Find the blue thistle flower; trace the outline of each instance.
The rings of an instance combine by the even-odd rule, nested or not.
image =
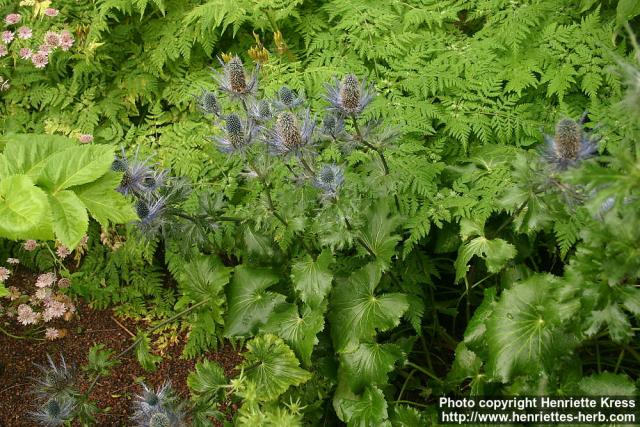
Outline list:
[[[229,94],[232,98],[245,99],[256,94],[258,87],[257,72],[260,66],[257,66],[254,72],[247,78],[242,60],[236,55],[226,63],[219,58],[218,59],[223,68],[223,72],[213,71],[215,80],[221,90]]]
[[[198,107],[202,113],[218,116],[220,115],[220,105],[216,96],[213,92],[203,89],[201,95],[197,97]]]
[[[259,123],[269,121],[273,116],[273,110],[272,106],[270,102],[266,100],[260,100],[260,101],[252,103],[249,108],[249,114],[252,119]]]
[[[304,102],[304,97],[291,90],[288,86],[284,86],[279,89],[278,93],[278,97],[275,103],[277,110],[292,110]]]
[[[338,192],[344,181],[344,173],[343,168],[335,164],[327,164],[322,167],[314,179],[314,186],[322,190],[325,198],[334,198],[337,196]]]
[[[31,417],[42,426],[51,427],[61,426],[72,419],[76,404],[74,399],[69,396],[62,396],[53,398],[47,401],[36,411],[30,413]]]
[[[225,126],[221,128],[224,133],[224,137],[212,137],[212,140],[217,143],[218,148],[221,152],[228,153],[234,153],[242,151],[251,144],[258,130],[250,120],[244,123],[240,117],[236,114],[230,114],[225,117]]]
[[[307,110],[301,124],[297,116],[292,112],[288,111],[284,111],[278,114],[276,121],[272,129],[269,130],[266,140],[273,154],[280,155],[287,155],[292,154],[299,155],[312,144],[312,135],[315,128],[315,121],[310,118],[309,110]]]
[[[160,182],[160,185],[165,176],[165,172],[157,173],[148,165],[149,158],[143,161],[138,160],[139,147],[132,159],[128,159],[123,148],[120,156],[116,156],[110,168],[114,171],[123,173],[122,179],[120,185],[117,190],[126,195],[131,194],[139,196],[155,189]]]
[[[322,134],[332,139],[337,140],[341,139],[346,137],[344,118],[339,114],[335,112],[331,111],[326,113],[323,119],[323,123],[321,131]]]
[[[346,116],[358,116],[369,104],[373,99],[375,95],[371,87],[364,81],[360,82],[354,74],[348,74],[340,81],[336,78],[332,84],[326,84],[325,86],[327,93],[325,98],[330,104],[329,109],[336,111]]]
[[[57,365],[47,353],[48,366],[35,364],[39,371],[38,376],[32,378],[34,385],[34,392],[39,399],[43,401],[71,396],[74,392],[75,374],[75,369],[67,365],[63,355],[60,356],[60,363]]]
[[[555,135],[552,137],[548,135],[544,136],[547,147],[544,157],[551,166],[557,170],[565,170],[570,167],[577,165],[582,161],[590,157],[596,152],[598,139],[590,137],[584,130],[582,125],[587,116],[583,116],[583,118],[578,122],[571,119],[563,119],[558,122],[556,126]]]
[[[157,390],[150,388],[143,384],[143,394],[135,397],[134,404],[134,412],[132,416],[132,420],[137,426],[144,427],[181,427],[185,425],[184,420],[183,406],[171,388],[170,383],[165,383]]]

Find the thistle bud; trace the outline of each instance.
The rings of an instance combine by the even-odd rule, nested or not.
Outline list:
[[[141,200],[138,200],[135,205],[135,209],[138,216],[141,220],[143,220],[148,217],[150,212],[147,203]]]
[[[295,149],[301,145],[301,137],[296,117],[292,112],[283,112],[278,115],[276,123],[276,130],[285,146],[290,149]]]
[[[282,103],[288,106],[292,105],[294,101],[294,96],[293,92],[286,86],[282,86],[284,87],[281,87],[278,93],[279,98]]]
[[[242,123],[240,117],[236,114],[232,114],[226,117],[226,124],[225,128],[230,142],[235,148],[242,146],[244,142],[243,133],[243,128]]]
[[[258,112],[261,117],[266,118],[271,117],[272,113],[271,106],[269,102],[264,100],[261,100],[258,105]]]
[[[360,108],[361,92],[360,84],[356,76],[352,74],[348,74],[343,78],[340,90],[340,98],[342,102],[342,106],[345,111],[353,113],[357,112]]]
[[[126,160],[122,158],[116,157],[114,161],[112,163],[111,170],[117,172],[125,172],[127,168],[127,164]]]
[[[578,123],[570,119],[563,119],[556,125],[555,140],[555,149],[557,157],[564,160],[576,160],[580,154],[582,139],[582,128]]]
[[[244,67],[242,61],[238,56],[234,56],[226,65],[227,69],[229,82],[232,90],[238,93],[243,93],[247,91],[247,86]]]
[[[214,93],[207,91],[203,91],[203,92],[199,99],[199,106],[202,111],[207,114],[212,114],[219,115],[220,111],[220,107],[216,96]]]

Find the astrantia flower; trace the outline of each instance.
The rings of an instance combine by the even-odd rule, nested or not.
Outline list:
[[[89,134],[82,134],[78,136],[79,143],[80,142],[86,144],[92,142],[94,139],[93,135]]]
[[[71,280],[67,278],[60,278],[57,283],[58,287],[62,289],[67,288],[71,285]]]
[[[44,36],[44,40],[45,44],[53,47],[57,47],[60,43],[60,37],[58,33],[51,31],[47,31]]]
[[[24,325],[28,325],[35,324],[38,322],[40,316],[32,308],[32,307],[26,304],[20,304],[17,309],[17,320],[20,324]]]
[[[38,51],[44,54],[49,55],[55,48],[56,47],[45,43],[41,45],[40,45],[38,49]]]
[[[59,11],[57,9],[53,8],[46,8],[44,12],[45,15],[49,17],[54,17],[58,15],[59,13]]]
[[[66,246],[62,245],[61,245],[57,247],[56,252],[57,256],[61,258],[62,259],[66,258],[71,252]]]
[[[59,44],[60,48],[64,51],[68,51],[73,45],[75,41],[74,37],[73,37],[69,31],[65,30],[59,34]]]
[[[21,48],[19,52],[19,54],[21,58],[26,60],[30,59],[33,53],[31,49],[27,48]]]
[[[8,25],[12,25],[18,23],[21,19],[21,15],[16,13],[11,13],[5,17],[5,23]]]
[[[45,329],[45,338],[48,340],[54,340],[59,338],[60,336],[60,332],[58,329],[49,327]]]
[[[266,141],[274,154],[280,154],[284,155],[293,154],[299,155],[312,143],[311,139],[315,126],[315,122],[311,119],[307,110],[301,124],[297,116],[293,113],[289,111],[285,111],[278,114],[275,125],[268,133]]]
[[[21,26],[17,31],[18,37],[21,39],[30,39],[32,36],[32,29],[26,26]]]
[[[7,55],[8,54],[8,50],[5,45],[1,44],[0,45],[0,57],[3,57]]]
[[[64,396],[62,397],[54,398],[47,401],[36,411],[30,413],[31,417],[42,426],[52,427],[57,426],[61,426],[72,419],[75,406],[75,400],[70,396]]]
[[[275,103],[277,110],[293,109],[298,106],[304,102],[304,97],[297,94],[288,87],[283,85],[278,92],[278,97]]]
[[[314,180],[314,185],[323,191],[325,197],[330,198],[334,198],[337,196],[338,192],[344,181],[344,171],[340,166],[333,164],[328,165],[324,165],[317,174]]]
[[[50,272],[49,273],[45,273],[38,276],[36,283],[36,287],[43,288],[48,287],[55,283],[55,282],[57,278],[55,274],[56,273]]]
[[[36,291],[35,294],[36,299],[40,300],[44,300],[50,298],[53,291],[49,288],[41,288]]]
[[[207,90],[203,90],[201,94],[197,99],[198,103],[198,107],[203,113],[218,116],[220,115],[220,106],[217,98],[215,94]]]
[[[12,31],[8,31],[8,30],[2,32],[1,37],[2,41],[6,44],[9,44],[14,38],[14,32]]]
[[[252,143],[257,130],[251,122],[243,122],[241,118],[236,114],[230,114],[225,117],[225,123],[224,127],[219,127],[224,131],[224,136],[220,137],[212,137],[212,140],[216,143],[219,150],[225,153],[233,153],[242,151]]]
[[[36,68],[41,69],[45,67],[48,63],[48,54],[41,51],[39,51],[31,56],[31,60],[33,64]]]
[[[28,240],[24,242],[23,247],[26,251],[32,251],[36,249],[38,245],[36,241],[34,240]]]
[[[53,319],[62,317],[67,311],[67,306],[63,302],[55,300],[50,299],[45,302],[46,307],[42,315],[45,322],[48,322]]]
[[[4,267],[0,267],[0,282],[3,282],[9,279],[11,273],[8,269]]]
[[[18,265],[20,262],[20,260],[16,258],[7,258],[7,263],[13,265]]]
[[[118,172],[123,172],[123,176],[120,185],[117,190],[124,194],[133,194],[139,196],[146,194],[149,190],[149,185],[150,180],[155,180],[155,173],[152,168],[148,165],[149,158],[143,161],[138,161],[138,150],[135,154],[132,159],[128,159],[122,148],[122,156],[116,156],[112,165],[111,170]]]
[[[352,74],[348,74],[339,82],[336,78],[332,85],[325,85],[327,92],[326,99],[331,104],[329,108],[348,116],[358,116],[374,98],[374,93],[365,81],[360,82],[356,76]]]
[[[237,98],[244,98],[255,95],[258,88],[257,77],[257,66],[256,71],[247,77],[242,60],[237,56],[233,56],[226,65],[220,58],[219,61],[223,68],[223,73],[213,70],[214,78],[218,84],[221,90],[225,91],[231,96]]]
[[[273,109],[270,102],[266,100],[260,100],[260,101],[252,103],[249,108],[249,114],[254,121],[261,123],[270,120],[273,116]]]
[[[558,122],[556,126],[556,131],[554,136],[545,135],[545,140],[547,143],[547,149],[544,156],[549,163],[557,170],[564,170],[579,163],[581,161],[592,156],[597,149],[597,139],[592,139],[584,130],[581,122],[577,122],[570,119],[563,119]]]

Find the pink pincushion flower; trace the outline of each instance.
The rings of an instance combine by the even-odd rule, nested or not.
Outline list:
[[[0,57],[3,57],[7,55],[8,54],[8,50],[5,45],[1,44],[0,45]]]
[[[45,43],[39,46],[38,51],[48,56],[54,49],[54,47]]]
[[[80,142],[84,144],[92,142],[94,138],[93,139],[93,135],[89,134],[82,134],[78,136],[79,142]]]
[[[45,334],[45,338],[48,340],[54,340],[60,338],[60,332],[58,329],[48,327],[50,328],[46,328]]]
[[[67,257],[71,252],[66,246],[62,245],[60,245],[56,250],[56,254],[61,258],[63,259]]]
[[[21,15],[16,13],[11,13],[5,17],[5,23],[8,25],[10,25],[18,23],[21,19]]]
[[[52,292],[50,288],[41,288],[36,291],[35,294],[36,299],[41,300],[45,300],[51,297]]]
[[[18,37],[21,39],[30,39],[32,36],[32,29],[28,27],[24,26],[21,26],[17,31]]]
[[[73,46],[74,42],[74,38],[69,31],[65,30],[59,34],[59,45],[63,51],[67,51]]]
[[[14,38],[14,32],[12,31],[10,31],[6,30],[8,31],[3,31],[1,36],[2,40],[5,44],[9,44]]]
[[[33,64],[36,68],[41,69],[45,67],[48,63],[48,57],[47,53],[40,51],[31,56],[31,60]]]
[[[0,282],[2,282],[6,281],[9,277],[11,273],[8,269],[4,267],[0,267]]]
[[[18,322],[24,325],[34,324],[38,322],[39,316],[28,304],[22,304],[18,306],[17,312],[18,316],[17,318]]]
[[[59,301],[53,300],[49,300],[45,302],[46,307],[43,315],[43,319],[46,323],[55,318],[58,318],[63,316],[67,310],[67,308],[65,304]]]
[[[58,15],[59,13],[59,11],[57,9],[53,8],[46,8],[44,12],[45,15],[49,17],[54,17]]]
[[[60,42],[60,36],[55,32],[51,31],[47,31],[44,36],[44,40],[45,44],[53,47],[54,48],[58,46]]]
[[[56,276],[55,273],[49,272],[50,273],[45,273],[38,276],[38,278],[36,282],[36,286],[40,288],[43,288],[51,286],[56,280]]]
[[[32,251],[36,249],[38,245],[36,241],[34,240],[27,240],[23,245],[24,249],[27,251]]]
[[[33,54],[32,50],[28,48],[21,48],[19,52],[21,58],[26,60],[30,59]]]
[[[60,278],[57,283],[58,287],[62,289],[67,288],[71,285],[71,280],[67,278]]]

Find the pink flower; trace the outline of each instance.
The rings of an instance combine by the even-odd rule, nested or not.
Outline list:
[[[43,315],[43,319],[46,323],[55,318],[58,318],[63,316],[67,310],[67,308],[65,304],[59,301],[53,300],[49,300],[45,302],[46,307]]]
[[[18,322],[24,325],[34,324],[38,322],[39,316],[28,304],[22,304],[18,306],[17,312],[18,316],[17,318]]]
[[[5,23],[8,25],[10,25],[18,23],[21,19],[21,15],[16,13],[11,13],[5,17]]]
[[[71,285],[71,280],[67,278],[60,278],[57,283],[58,287],[62,289],[67,288]]]
[[[49,17],[54,17],[58,15],[59,13],[59,11],[57,9],[53,8],[46,8],[44,12],[45,15]]]
[[[16,258],[8,258],[6,262],[9,264],[14,265],[16,265],[20,263],[20,260]]]
[[[93,135],[89,134],[82,134],[78,136],[79,142],[80,142],[84,144],[92,142],[94,138],[93,139]],[[86,245],[86,242],[85,243]]]
[[[46,328],[45,334],[45,338],[48,340],[54,340],[60,338],[60,331],[57,329],[49,327],[50,328]]]
[[[11,42],[14,38],[14,32],[12,31],[7,31],[9,30],[2,32],[1,38],[4,43],[7,44],[11,43]]]
[[[38,289],[35,293],[35,295],[36,299],[41,300],[45,300],[51,297],[52,292],[51,289],[47,288],[41,288],[43,289]]]
[[[33,54],[32,50],[28,48],[21,48],[19,52],[21,58],[26,60],[31,58],[31,57]]]
[[[71,252],[66,246],[62,245],[60,245],[56,250],[56,254],[62,259],[66,258]]]
[[[33,64],[36,68],[41,69],[45,67],[48,63],[48,54],[41,51],[38,52],[32,55],[31,60]]]
[[[60,43],[60,36],[55,32],[51,31],[47,31],[45,35],[44,36],[44,40],[45,44],[53,47],[53,48],[57,47]]]
[[[46,43],[39,46],[38,51],[42,53],[47,55],[47,56],[53,51],[55,47],[47,44]]]
[[[65,30],[59,34],[59,45],[63,51],[67,51],[73,46],[74,42],[74,38],[69,31]]]
[[[39,275],[35,285],[37,286],[35,287],[43,288],[51,286],[56,280],[56,276],[55,273],[51,272]]]
[[[34,240],[27,240],[23,245],[24,249],[27,251],[32,251],[36,249],[38,245],[36,241]]]
[[[4,267],[0,267],[0,282],[2,282],[6,281],[9,277],[11,273],[8,269]]]
[[[18,36],[21,39],[30,39],[32,36],[32,29],[26,26],[22,26],[17,30]]]
[[[7,55],[8,54],[8,50],[5,45],[1,44],[0,45],[0,57],[3,57]]]

